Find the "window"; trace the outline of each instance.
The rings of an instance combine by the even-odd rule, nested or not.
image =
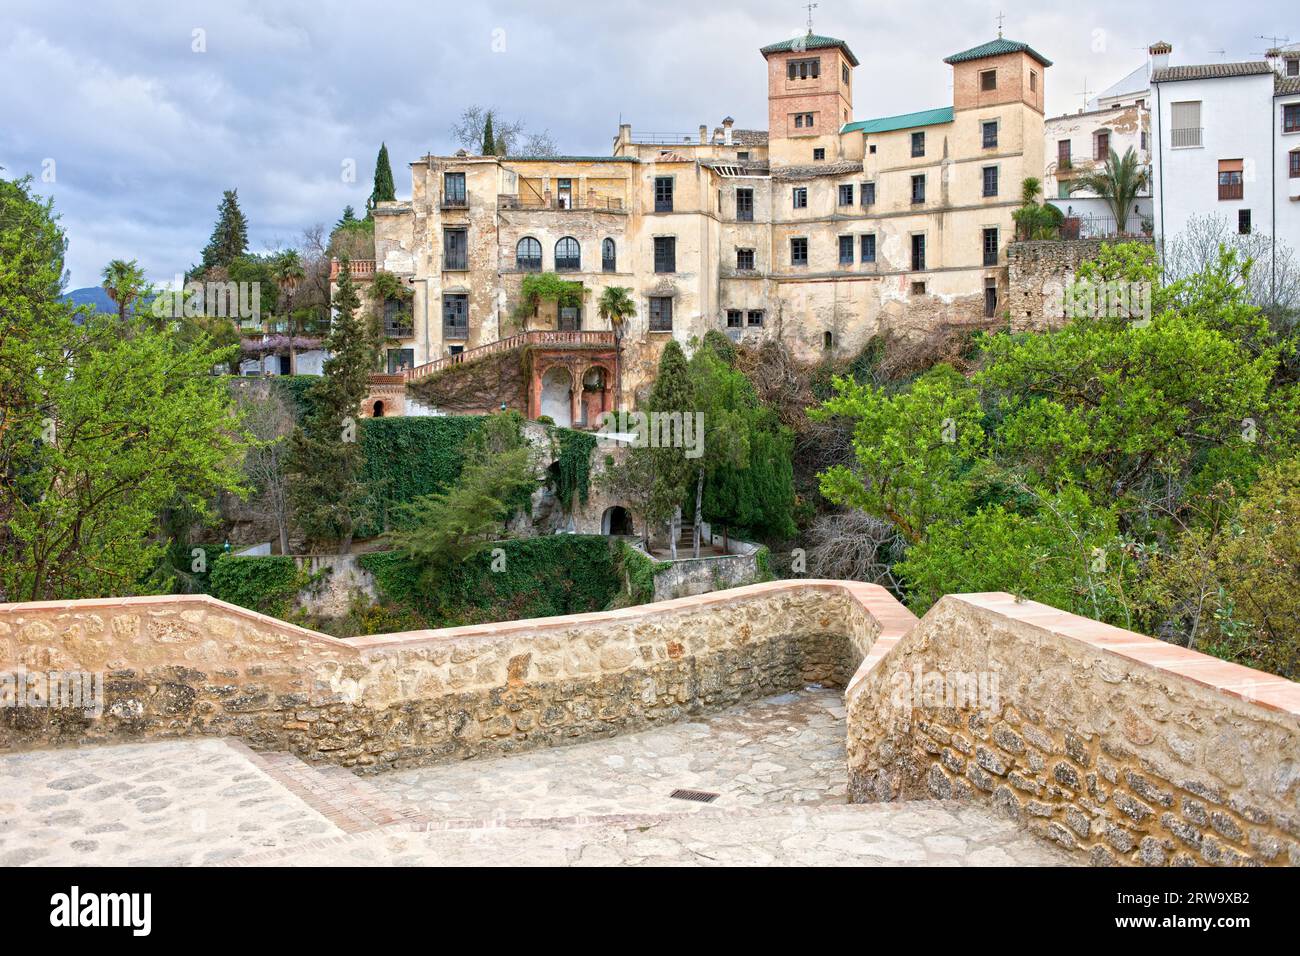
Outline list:
[[[992,91],[997,89],[997,77],[996,70],[986,70],[979,73],[981,91]]]
[[[1071,141],[1067,139],[1058,141],[1058,167],[1064,169],[1071,167]]]
[[[540,271],[542,267],[542,248],[540,242],[532,237],[525,237],[518,242],[516,250],[516,268],[522,271]]]
[[[729,328],[741,328],[743,324],[743,312],[740,310],[727,310],[726,315],[726,326]]]
[[[654,260],[654,272],[659,273],[675,273],[675,237],[660,237],[653,238]]]
[[[796,129],[812,129],[814,125],[814,113],[800,113],[794,115],[794,125]]]
[[[414,350],[410,348],[389,348],[386,354],[387,368],[388,374],[396,374],[406,369],[414,367]]]
[[[672,331],[672,297],[649,297],[649,331]]]
[[[1243,173],[1243,159],[1219,160],[1218,165],[1218,200],[1240,200],[1244,198]]]
[[[922,271],[926,268],[925,253],[925,237],[922,233],[911,236],[911,267],[912,271]]]
[[[581,331],[581,308],[576,306],[561,306],[558,310],[558,331]]]
[[[1103,162],[1109,157],[1110,137],[1109,131],[1100,131],[1095,134],[1094,145],[1094,159]]]
[[[984,313],[985,317],[991,317],[995,316],[997,308],[997,293],[996,280],[991,279],[986,280],[984,294],[985,294]]]
[[[876,144],[869,144],[869,153],[873,155],[877,153],[877,148]]]
[[[1029,74],[1029,88],[1031,92],[1037,91],[1038,75],[1036,71],[1031,70]]]
[[[854,262],[854,241],[852,236],[848,235],[841,235],[838,239],[839,265],[852,265]]]
[[[912,176],[911,180],[912,184],[912,189],[911,200],[912,204],[921,204],[925,202],[925,178],[924,174]]]
[[[850,80],[850,73],[847,64],[841,64],[842,72],[842,80],[844,84],[849,84]]]
[[[1140,149],[1145,152],[1148,148],[1148,133],[1145,129],[1140,132]]]
[[[983,197],[996,197],[998,194],[998,167],[993,166],[989,167],[984,167],[982,171],[982,185],[983,189],[982,193]]]
[[[673,211],[673,179],[669,177],[656,177],[654,186],[655,212]]]
[[[790,239],[790,245],[791,265],[808,265],[808,241],[806,237],[795,237]]]
[[[444,174],[443,208],[449,208],[466,207],[467,201],[465,176],[464,172],[448,172]]]
[[[736,269],[743,270],[749,271],[755,268],[754,250],[751,248],[737,248],[736,253]]]
[[[853,184],[840,184],[838,190],[839,206],[849,206],[853,205],[853,200],[854,188]]]
[[[874,233],[872,234],[865,234],[860,237],[860,259],[862,263],[874,263],[876,260],[876,237]]]
[[[449,229],[444,231],[444,270],[453,271],[462,271],[468,269],[467,253],[467,229]]]
[[[383,329],[385,337],[392,338],[407,337],[413,335],[413,319],[410,311],[404,308],[404,303],[395,299],[389,299],[384,301],[383,312]]]
[[[807,208],[807,187],[795,187],[792,191],[792,200],[793,208]]]
[[[1300,178],[1300,150],[1294,150],[1289,155],[1289,178]]]
[[[925,155],[925,134],[922,130],[921,132],[913,132],[911,135],[911,157],[921,157]]]
[[[747,161],[750,157],[750,153],[747,151],[737,151],[737,161]]]
[[[832,331],[825,331],[823,334],[823,347],[828,350],[834,348],[834,337]]]
[[[1251,233],[1251,211],[1247,209],[1238,210],[1238,232],[1241,234],[1247,234]]]
[[[555,248],[555,271],[578,271],[581,267],[581,257],[580,246],[577,240],[571,237],[564,237],[557,242]]]
[[[1287,58],[1286,63],[1285,71],[1287,77],[1300,77],[1300,59],[1296,58]]]
[[[983,261],[983,266],[994,266],[998,265],[999,247],[999,230],[995,227],[982,229]]]
[[[1289,133],[1300,132],[1300,104],[1288,104],[1283,106],[1283,133]]]
[[[443,294],[443,335],[445,339],[466,339],[468,335],[468,294]]]
[[[813,153],[813,161],[824,161],[825,157],[825,148],[814,148]]]
[[[797,79],[801,80],[818,78],[820,74],[820,57],[788,61],[788,79],[793,80]]]
[[[762,326],[764,314],[763,310],[749,310],[747,314],[747,325],[751,327],[757,327]]]
[[[738,188],[736,191],[736,217],[738,221],[753,221],[754,201],[752,188]]]
[[[1171,147],[1175,148],[1198,147],[1202,146],[1201,112],[1201,101],[1185,101],[1171,103]]]
[[[986,149],[991,148],[996,148],[998,144],[998,123],[995,121],[986,121],[981,124],[982,136],[982,147]]]
[[[461,354],[464,350],[464,345],[448,345],[448,355],[454,355]]]
[[[861,205],[866,206],[874,205],[876,198],[876,184],[873,182],[866,182],[861,185]]]
[[[915,281],[911,283],[911,292],[915,295],[924,295],[926,292],[926,283],[923,281]]]
[[[607,272],[616,272],[616,246],[615,241],[611,238],[607,238],[602,241],[602,271]]]

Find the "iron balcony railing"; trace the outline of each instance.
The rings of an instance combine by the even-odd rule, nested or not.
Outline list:
[[[1190,147],[1199,147],[1203,145],[1203,128],[1172,128],[1171,133],[1171,146],[1175,148]]]
[[[443,267],[444,271],[468,271],[468,260],[466,252],[459,254],[444,254],[443,261]]]
[[[467,195],[455,195],[443,194],[440,203],[441,209],[465,209],[468,205],[468,200]]]

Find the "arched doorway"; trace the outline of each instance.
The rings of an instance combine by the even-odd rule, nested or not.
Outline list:
[[[558,425],[564,427],[572,427],[572,378],[568,369],[561,366],[553,366],[545,371],[541,380],[541,392],[540,413],[549,417]]]
[[[383,400],[376,400],[373,405],[372,412],[372,417],[376,418],[383,417],[385,412]]]
[[[607,535],[633,535],[633,527],[630,512],[622,506],[612,506],[605,511],[602,517],[602,534]]]

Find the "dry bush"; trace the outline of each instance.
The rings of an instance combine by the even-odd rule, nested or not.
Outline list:
[[[855,510],[818,515],[807,533],[808,546],[807,553],[808,572],[811,577],[861,581],[880,584],[897,592],[897,582],[889,568],[903,547],[901,536],[892,524],[861,511]]]

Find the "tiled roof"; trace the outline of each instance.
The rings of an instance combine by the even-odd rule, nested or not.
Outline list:
[[[853,66],[858,66],[859,62],[845,41],[839,39],[817,35],[809,34],[808,35],[765,46],[759,50],[765,56],[773,53],[809,50],[828,48],[840,48]]]
[[[952,106],[892,116],[859,121],[844,125],[840,133],[859,131],[868,134],[948,123],[953,122],[954,110]]]
[[[1176,81],[1210,79],[1269,74],[1273,70],[1266,61],[1246,61],[1236,62],[1168,67],[1153,71],[1152,82],[1171,82]]]
[[[1275,95],[1287,95],[1300,93],[1300,77],[1288,77],[1276,76],[1274,83]]]
[[[506,161],[513,162],[559,162],[592,163],[619,162],[637,162],[636,157],[624,156],[588,156],[566,155],[548,156],[511,155],[500,158]]]
[[[803,180],[829,176],[837,176],[863,172],[863,163],[855,161],[844,161],[831,163],[810,165],[797,165],[783,166],[771,169],[770,174],[773,180]]]
[[[733,145],[766,145],[768,142],[768,130],[759,130],[739,129],[733,128],[732,133],[732,137]]]
[[[1023,52],[1034,58],[1044,66],[1051,66],[1052,62],[1023,42],[1011,40],[1000,37],[994,40],[950,56],[943,61],[949,64],[955,64],[983,58],[1018,52]]]

